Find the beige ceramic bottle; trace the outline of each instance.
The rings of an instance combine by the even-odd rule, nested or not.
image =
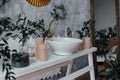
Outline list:
[[[43,38],[37,38],[36,41],[36,57],[39,61],[44,62],[48,60],[48,50],[47,45],[43,42]]]
[[[85,50],[90,49],[91,46],[90,37],[85,37],[84,42],[84,49],[87,49]]]
[[[36,44],[35,42],[36,46],[36,55],[35,55],[38,60],[39,49],[39,45],[43,44],[43,38],[40,37],[36,39]]]

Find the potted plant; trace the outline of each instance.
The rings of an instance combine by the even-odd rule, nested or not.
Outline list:
[[[14,21],[9,17],[1,17],[0,20],[0,41],[1,39],[0,46],[0,59],[2,59],[3,71],[7,70],[6,71],[5,80],[15,79],[14,74],[14,72],[12,72],[13,67],[11,66],[14,65],[12,66],[18,67],[22,67],[30,65],[29,64],[29,56],[28,56],[29,54],[25,52],[24,52],[24,48],[23,47],[25,44],[27,40],[28,38],[29,40],[29,36],[33,36],[33,35],[38,37],[39,36],[43,35],[46,30],[44,27],[44,21],[43,19],[38,21],[31,21],[27,19],[25,18],[27,17],[22,18],[21,15],[19,15],[17,20],[16,23],[11,21]],[[21,47],[22,45],[22,51],[20,52],[16,50],[10,50],[8,45],[7,40],[9,37],[13,37],[14,38],[19,37],[20,39],[21,44],[22,42]],[[10,56],[12,52],[12,56],[14,57],[11,58]],[[12,60],[12,64],[10,63],[11,59]],[[22,65],[19,64],[24,64]],[[23,51],[24,53],[22,53]],[[16,62],[18,63],[15,63]],[[16,66],[17,65],[19,66]]]
[[[85,21],[83,24],[83,28],[82,26],[81,30],[79,30],[75,31],[79,34],[80,39],[84,38],[84,49],[89,49],[91,45],[90,40],[90,39],[92,32],[92,28],[91,30],[93,22],[91,20],[87,20],[89,21]]]
[[[20,52],[15,53],[11,56],[13,56],[12,60],[13,66],[18,67],[22,67],[30,65],[29,64],[29,53],[27,51],[29,50],[25,49],[26,47],[26,43],[33,35],[34,38],[42,36],[43,34],[46,30],[44,27],[44,20],[42,19],[38,21],[33,21],[29,20],[25,17],[23,17],[20,15],[19,14],[18,19],[16,22],[16,26],[15,26],[17,31],[19,32],[16,34],[20,39],[19,43],[20,41],[21,43],[21,48]],[[30,44],[29,42],[28,44]]]
[[[18,41],[22,43],[21,44],[20,48],[21,46],[20,50],[12,54],[12,66],[17,67],[25,67],[29,65],[29,52],[28,54],[27,50],[24,49],[24,47],[26,40],[28,36],[28,33],[25,32],[27,32],[26,23],[26,16],[25,18],[21,18],[21,14],[19,17],[18,15],[18,20],[16,22],[15,26],[15,30],[18,30],[18,33],[13,36],[17,36],[21,39]]]
[[[120,80],[120,60],[117,59],[113,57],[112,58],[108,59],[110,60],[106,59],[106,64],[107,62],[108,67],[100,71],[98,75],[97,80],[102,80],[100,79],[105,78],[107,80]]]
[[[17,36],[18,32],[16,35],[14,31],[16,31],[18,29],[18,25],[14,24],[11,19],[10,17],[2,17],[0,20],[0,27],[1,25],[0,29],[1,33],[0,32],[2,39],[2,41],[6,43],[6,45],[7,43],[8,45],[7,40],[9,37],[13,37]],[[16,67],[18,66],[13,65],[14,64],[16,63],[13,63],[13,59],[17,59],[22,57],[21,56],[15,57],[13,55],[18,52],[15,50],[14,50],[11,52],[11,50],[7,50],[10,51],[7,53],[10,53],[10,52],[13,53],[12,55],[12,66]],[[9,48],[7,45],[8,49],[9,49]],[[11,58],[9,59],[10,61],[11,59]],[[8,54],[10,55],[12,54],[10,54]],[[7,37],[6,38],[6,36],[7,36]],[[23,42],[23,44],[24,44],[24,43]],[[6,49],[6,48],[5,47],[5,49]],[[10,63],[10,65],[11,65],[11,64]],[[24,65],[24,64],[23,63],[23,65]]]

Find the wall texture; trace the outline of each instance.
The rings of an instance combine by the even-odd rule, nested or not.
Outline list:
[[[28,19],[35,20],[44,19],[45,21],[45,27],[47,28],[51,20],[53,19],[50,13],[51,13],[52,10],[55,5],[64,4],[65,8],[67,12],[67,15],[65,20],[59,20],[59,24],[57,25],[53,24],[52,27],[53,29],[54,27],[54,31],[52,28],[51,30],[56,34],[54,35],[59,35],[64,36],[64,31],[66,26],[68,26],[72,27],[73,32],[74,31],[78,29],[82,26],[83,21],[85,21],[89,19],[90,18],[90,14],[89,9],[90,11],[89,7],[90,8],[89,4],[89,0],[51,0],[51,1],[47,6],[41,7],[35,7],[31,5],[25,0],[9,0],[9,1],[6,5],[1,8],[0,9],[0,16],[9,16],[13,18],[17,17],[16,16],[16,15],[21,14],[27,16]]]

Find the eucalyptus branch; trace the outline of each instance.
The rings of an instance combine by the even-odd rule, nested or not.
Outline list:
[[[2,37],[3,43],[0,43],[0,48],[1,46],[0,53],[1,57],[2,55],[1,59],[2,57],[2,63],[3,61],[2,66],[2,71],[4,72],[6,70],[5,80],[12,80],[10,79],[15,80],[17,79],[14,77],[15,73],[11,70],[13,69],[10,63],[10,58],[11,60],[10,55],[11,50],[9,49],[7,41],[3,38]]]

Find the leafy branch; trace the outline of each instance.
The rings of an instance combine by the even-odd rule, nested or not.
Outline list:
[[[0,52],[1,58],[3,63],[2,64],[2,71],[4,72],[6,70],[5,80],[11,80],[11,79],[15,80],[17,79],[13,76],[16,74],[12,71],[13,68],[10,63],[10,56],[11,52],[10,54],[11,51],[8,46],[8,45],[7,41],[3,38],[2,39],[3,43],[0,43],[0,49],[1,47]]]
[[[0,54],[2,61],[2,70],[3,72],[6,71],[5,78],[5,80],[12,80],[10,79],[16,80],[16,78],[14,77],[15,73],[11,70],[13,69],[10,63],[10,58],[11,60],[10,56],[11,52],[10,54],[11,50],[9,48],[8,43],[5,38],[5,37],[9,37],[13,34],[9,31],[13,30],[14,25],[11,21],[11,18],[9,17],[4,17],[0,18],[0,34],[2,43],[1,41],[0,46]],[[2,36],[4,32],[5,35],[2,37]]]
[[[101,70],[98,75],[97,80],[101,80],[102,78],[106,78],[106,80],[119,80],[120,78],[120,66],[119,68],[120,64],[120,60],[117,59],[113,57],[110,57],[112,58],[108,58],[110,59],[105,61],[108,66],[108,68]]]
[[[89,38],[92,34],[92,28],[94,21],[92,21],[91,19],[87,21],[84,21],[83,25],[81,29],[76,31],[79,35],[80,39],[81,39],[86,36],[89,36]]]
[[[25,17],[22,18],[21,15],[19,15],[18,20],[16,22],[17,28],[16,28],[22,36],[20,39],[20,42],[22,42],[22,45],[23,47],[27,39],[29,39],[30,36],[33,36],[38,37],[43,36],[46,30],[44,27],[45,23],[44,25],[44,20],[42,19],[37,21],[33,21],[29,20]],[[19,34],[18,35],[19,37]]]
[[[59,5],[55,5],[52,12],[51,13],[52,17],[56,20],[61,19],[61,20],[65,19],[67,13],[65,9],[63,4]]]
[[[10,53],[12,52],[16,52],[16,50],[10,50],[7,42],[7,38],[12,37],[18,37],[20,38],[20,42],[22,42],[22,45],[23,47],[27,39],[29,39],[29,36],[34,36],[38,37],[40,36],[44,36],[44,34],[47,30],[44,27],[45,23],[44,25],[44,20],[42,19],[37,21],[33,21],[29,20],[25,17],[21,17],[21,15],[19,15],[17,19],[16,23],[12,22],[12,19],[9,17],[1,17],[0,20],[0,37],[3,42],[4,43],[0,43],[0,58],[1,58],[3,62],[2,61],[3,72],[6,71],[6,73],[5,80],[11,80],[11,79],[15,80],[14,74],[16,73],[12,72],[12,68],[13,69],[10,63],[11,58],[10,57]]]

